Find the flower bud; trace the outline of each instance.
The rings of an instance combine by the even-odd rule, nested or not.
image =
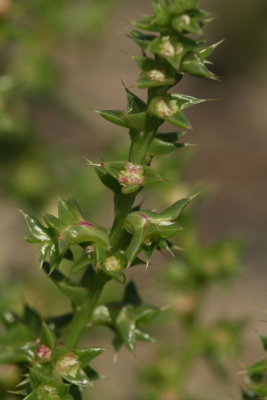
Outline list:
[[[190,25],[191,20],[189,15],[186,14],[182,15],[179,19],[179,23],[182,27],[186,27]]]
[[[46,384],[42,384],[38,386],[36,394],[36,398],[39,399],[55,400],[59,400],[63,397],[59,395],[58,390],[54,387],[50,385]]]
[[[161,83],[165,81],[166,77],[164,73],[158,69],[156,69],[149,71],[147,74],[148,78],[154,81]]]
[[[111,272],[115,272],[120,270],[122,269],[121,260],[115,256],[109,256],[111,257],[107,257],[104,263],[104,267],[107,271]]]
[[[145,178],[143,174],[143,168],[142,166],[131,163],[127,163],[125,167],[125,169],[120,171],[118,179],[119,183],[123,186],[128,186],[136,184],[138,185],[142,185],[144,181]]]
[[[68,353],[63,357],[59,360],[58,360],[56,364],[56,368],[61,375],[75,377],[78,371],[79,367],[79,363],[77,357],[74,353]]]
[[[182,53],[183,51],[183,47],[180,43],[176,44],[175,45],[171,43],[170,38],[169,36],[164,36],[163,38],[162,36],[161,42],[159,45],[160,52],[159,50],[159,52],[161,56],[166,57],[174,57]]]
[[[46,362],[50,362],[51,360],[51,354],[52,352],[50,348],[42,344],[40,345],[39,345],[36,351],[36,354],[41,361]]]
[[[156,111],[159,117],[166,118],[170,117],[177,113],[178,111],[178,107],[175,100],[171,100],[167,103],[163,98],[158,98],[156,102]]]
[[[163,38],[162,36],[161,42],[159,46],[160,50],[160,54],[165,57],[174,57],[175,53],[175,49],[171,42],[170,41],[170,37],[168,36],[164,36]]]

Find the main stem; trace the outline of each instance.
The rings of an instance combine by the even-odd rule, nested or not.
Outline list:
[[[65,339],[65,344],[68,348],[72,349],[77,345],[91,318],[99,298],[102,292],[104,286],[108,279],[105,279],[96,272],[94,284],[91,289],[88,297],[81,307],[77,309],[71,322],[66,340]]]
[[[192,332],[188,333],[188,337],[187,342],[183,348],[182,354],[180,355],[179,364],[176,371],[174,375],[174,379],[173,383],[177,390],[181,392],[186,382],[185,381],[193,362],[198,354],[201,347],[201,343],[202,339],[198,329],[192,326]]]
[[[75,347],[89,322],[102,291],[106,281],[102,281],[98,282],[98,277],[96,274],[95,278],[96,282],[91,291],[91,295],[74,315],[70,326],[68,335],[65,343],[67,347],[71,348]],[[125,219],[132,209],[136,197],[139,191],[129,194],[115,194],[114,198],[115,208],[115,217],[110,236],[110,244],[113,251],[117,250],[122,242],[124,233],[124,229],[123,227]],[[156,129],[147,129],[141,141],[135,154],[129,155],[129,161],[138,164],[144,164],[146,161],[146,157],[149,146],[154,136]],[[152,96],[149,90],[148,99]]]

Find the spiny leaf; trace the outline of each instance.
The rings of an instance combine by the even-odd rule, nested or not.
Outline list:
[[[201,0],[173,0],[172,2],[171,9],[172,11],[177,13],[181,13],[188,10],[195,9],[200,5]]]
[[[62,281],[63,282],[58,282],[57,285],[62,292],[74,303],[79,305],[83,304],[86,299],[88,296],[88,290],[85,288],[80,287],[72,285],[72,284]]]
[[[172,220],[178,218],[179,215],[183,209],[184,208],[190,203],[195,196],[192,197],[183,199],[182,199],[176,202],[161,214],[162,219],[167,220]]]
[[[102,354],[106,349],[103,347],[91,347],[89,348],[88,348],[76,350],[75,351],[74,353],[76,354],[81,365],[83,367],[87,366],[94,358]]]
[[[81,218],[80,213],[74,207],[70,202],[65,201],[61,198],[58,203],[58,214],[60,222],[65,225],[69,225],[73,224],[78,223]]]
[[[123,309],[122,309],[117,318],[116,322],[117,326],[122,338],[125,345],[132,352],[135,348],[135,340],[136,342],[135,335],[135,322],[128,316],[125,308]]]
[[[129,268],[133,261],[137,256],[139,252],[143,242],[144,238],[144,230],[142,226],[141,228],[137,229],[134,234],[132,238],[129,246],[127,250],[127,268]]]
[[[46,221],[47,226],[58,232],[63,229],[65,225],[57,218],[54,216],[50,214],[45,214],[44,217],[45,223]]]
[[[204,63],[197,55],[193,53],[190,53],[186,55],[182,61],[181,66],[181,71],[200,77],[216,80],[218,80],[218,77],[207,68]]]
[[[48,241],[50,240],[50,237],[49,230],[42,225],[36,218],[29,216],[21,211],[24,216],[25,219],[29,230],[34,239],[39,242]]]
[[[125,290],[123,301],[126,304],[130,304],[134,306],[138,306],[142,304],[142,301],[139,295],[135,285],[133,281],[129,282]]]
[[[127,97],[127,109],[128,113],[132,113],[134,114],[145,111],[147,107],[146,103],[141,99],[133,93],[127,88],[125,86],[125,89]]]
[[[44,321],[42,322],[41,337],[41,342],[51,348],[53,348],[54,347],[56,342],[56,338],[54,333]]]

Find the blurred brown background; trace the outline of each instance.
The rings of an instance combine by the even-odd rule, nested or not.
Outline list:
[[[214,98],[219,100],[192,109],[189,113],[194,129],[187,140],[199,145],[184,175],[187,181],[200,181],[211,195],[210,199],[201,206],[198,215],[199,226],[204,242],[229,235],[240,234],[245,238],[247,244],[244,259],[245,268],[241,277],[227,293],[211,293],[207,301],[207,318],[220,313],[235,316],[246,315],[250,321],[246,331],[244,350],[241,362],[252,362],[262,355],[256,332],[267,333],[266,323],[261,323],[267,303],[267,274],[266,267],[267,209],[266,204],[267,188],[266,125],[267,81],[266,77],[267,57],[267,0],[203,0],[203,7],[216,12],[219,18],[209,26],[208,35],[212,43],[225,37],[225,41],[212,57],[215,72],[223,79],[221,83],[191,78],[184,81],[177,90],[198,97]],[[73,154],[74,163],[82,172],[84,156],[95,159],[108,152],[115,141],[119,147],[125,145],[127,138],[123,129],[115,128],[89,111],[89,108],[104,109],[122,109],[126,105],[121,79],[128,87],[134,84],[138,71],[128,54],[137,54],[137,49],[125,36],[132,20],[150,10],[150,0],[125,0],[117,4],[113,11],[107,32],[85,49],[78,46],[69,46],[68,51],[58,49],[57,61],[63,68],[64,91],[89,119],[90,134],[81,128],[77,129],[62,119],[53,117],[44,109],[39,110],[42,134],[52,150],[55,143]],[[4,194],[0,198],[1,223],[0,228],[0,261],[3,277],[12,266],[16,271],[23,267],[22,276],[32,275],[36,277],[39,273],[35,250],[23,242],[22,236],[26,230],[17,209],[22,206]],[[126,393],[134,382],[134,369],[151,349],[144,352],[144,347],[140,345],[135,358],[123,351],[117,364],[113,365],[111,350],[106,357],[105,366],[101,365],[101,370],[109,379],[97,384],[96,394],[102,398],[108,393],[109,400],[115,399],[119,400],[126,399]],[[148,298],[152,295],[148,275],[141,272],[138,277],[139,285]],[[104,196],[103,200],[107,205],[99,218],[100,222],[111,221],[112,199]],[[237,395],[238,383],[234,389],[220,388],[225,399]],[[70,186],[68,190],[79,200],[79,190]],[[94,190],[90,172],[88,172],[88,190]],[[55,208],[56,199],[45,207],[50,211]],[[237,364],[232,367],[234,376],[241,367]],[[205,387],[205,376],[200,384]],[[121,385],[121,373],[125,377]],[[125,374],[125,364],[129,371]],[[36,207],[36,215],[40,210]]]

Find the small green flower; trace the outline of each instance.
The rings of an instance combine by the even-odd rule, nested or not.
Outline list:
[[[65,376],[69,376],[75,378],[79,369],[79,364],[78,357],[73,353],[69,353],[65,355],[61,359],[57,361],[56,366],[56,368],[61,375]]]
[[[36,351],[36,354],[39,359],[44,362],[50,362],[51,360],[51,354],[52,352],[50,348],[42,344],[40,345],[39,345]]]
[[[165,81],[166,77],[166,76],[163,71],[162,71],[158,69],[153,69],[147,73],[148,78],[157,82],[161,83]]]
[[[175,100],[171,100],[167,103],[163,98],[158,98],[156,104],[156,111],[159,117],[165,118],[170,117],[174,115],[178,112],[179,109]]]
[[[105,270],[111,272],[115,272],[121,270],[122,268],[121,260],[115,256],[109,256],[111,257],[107,257],[104,263],[104,266]]]
[[[144,170],[142,166],[131,163],[127,163],[125,167],[125,169],[121,170],[119,174],[118,180],[122,186],[141,185],[144,183],[145,176],[144,175]]]

